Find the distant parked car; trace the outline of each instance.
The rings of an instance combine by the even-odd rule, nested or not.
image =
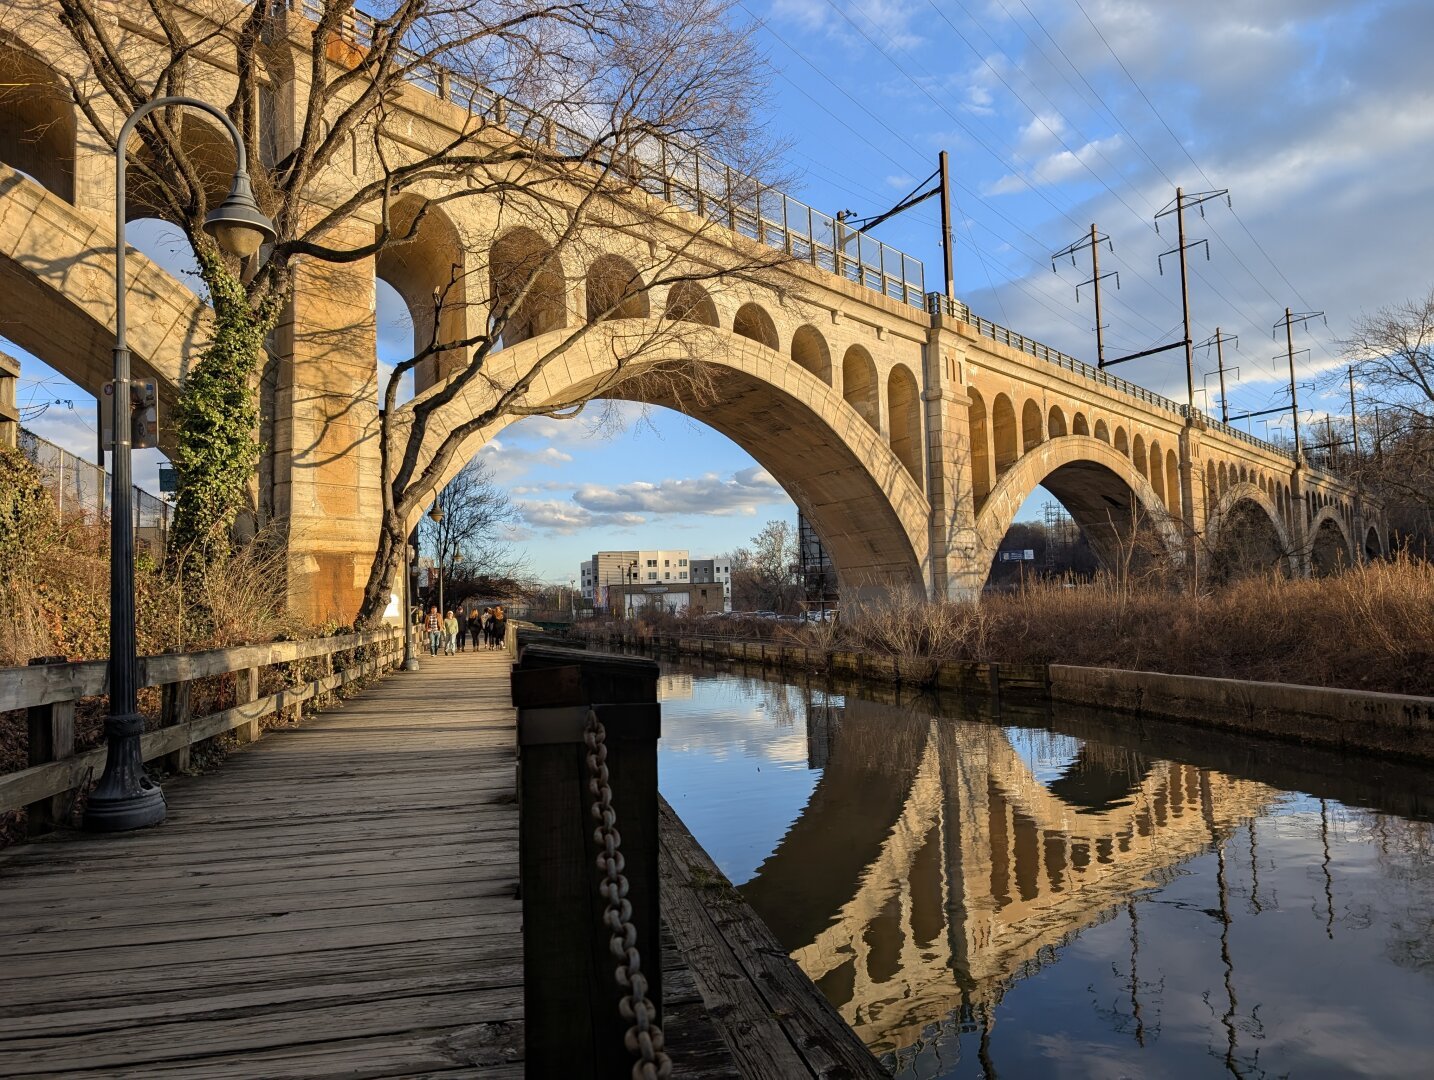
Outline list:
[[[764,610],[752,612],[752,617],[761,619],[774,620],[779,618],[778,614],[774,611]]]
[[[808,610],[803,612],[800,617],[803,622],[813,623],[820,622],[836,622],[838,615],[837,609],[833,608],[819,610]]]

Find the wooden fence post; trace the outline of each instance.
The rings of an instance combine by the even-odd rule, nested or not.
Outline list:
[[[29,708],[27,712],[28,726],[28,764],[34,766],[69,757],[74,749],[75,700],[68,700]],[[61,793],[27,805],[26,835],[32,836],[49,831],[57,824],[64,824],[64,818],[69,806],[70,793]],[[29,666],[66,664],[69,660],[61,655],[30,659]]]
[[[185,724],[191,717],[190,697],[191,684],[188,679],[166,684],[161,687],[161,727],[168,727]],[[187,744],[165,755],[164,762],[165,768],[172,773],[181,773],[189,769],[191,746]]]
[[[598,893],[599,877],[583,732],[591,706],[606,729],[607,762],[642,969],[648,981],[648,997],[661,1014],[656,743],[660,732],[656,663],[647,659],[600,654],[545,645],[525,645],[513,676],[513,702],[518,708],[520,848],[520,884],[523,906],[525,1068],[529,1075],[586,1080],[630,1075],[633,1062],[623,1038],[629,1024],[617,1010],[621,994],[602,916],[606,905]]]
[[[234,672],[235,684],[235,705],[239,706],[253,703],[259,697],[259,679],[260,669],[252,667]],[[258,740],[260,736],[260,720],[256,718],[243,723],[234,730],[239,743],[250,743]]]

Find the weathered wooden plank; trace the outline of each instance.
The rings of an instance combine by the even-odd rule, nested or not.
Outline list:
[[[662,840],[662,879],[664,912],[680,949],[686,956],[706,1004],[744,1076],[756,1078],[835,1077],[887,1077],[886,1072],[801,970],[790,960],[770,932],[698,844],[664,799],[659,811]]]

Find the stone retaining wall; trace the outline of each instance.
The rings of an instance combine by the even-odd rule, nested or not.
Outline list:
[[[859,651],[819,649],[788,643],[626,633],[588,634],[594,642],[840,676],[865,681],[893,683],[953,692],[1036,697],[1336,749],[1346,749],[1423,762],[1434,762],[1434,698],[1285,684],[1064,665],[1009,664],[907,659]]]

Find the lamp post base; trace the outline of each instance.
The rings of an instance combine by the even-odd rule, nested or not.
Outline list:
[[[167,807],[161,788],[146,778],[141,780],[139,791],[114,798],[91,797],[85,811],[83,825],[86,830],[100,832],[126,831],[158,824],[165,819]]]
[[[87,830],[106,832],[125,831],[154,825],[163,821],[166,815],[166,805],[162,789],[148,778],[144,771],[140,742],[144,727],[143,715],[111,715],[106,722],[108,746],[104,773],[88,800],[82,826]]]

